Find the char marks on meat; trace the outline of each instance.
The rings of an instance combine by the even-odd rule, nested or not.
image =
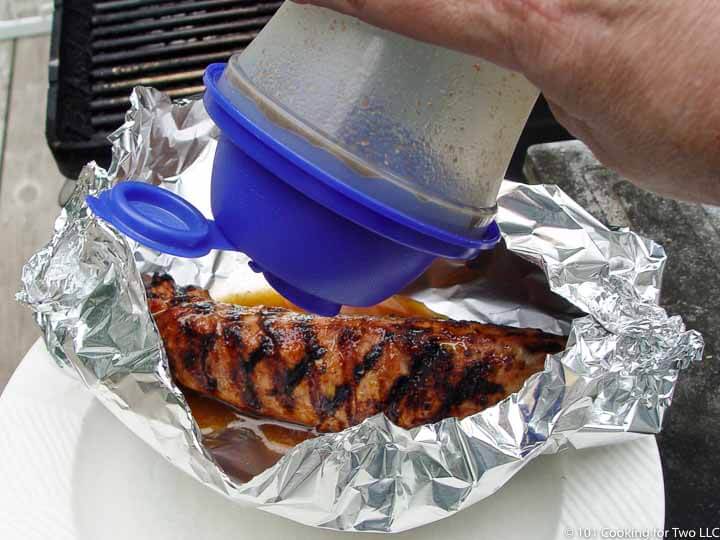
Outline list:
[[[396,424],[407,428],[438,421],[447,417],[463,417],[481,411],[520,389],[529,376],[543,369],[545,356],[563,350],[566,338],[528,329],[517,329],[477,323],[432,319],[356,316],[319,317],[278,308],[240,306],[213,302],[204,289],[176,287],[171,277],[158,275],[145,278],[149,304],[165,346],[172,374],[181,385],[220,400],[254,416],[267,417],[316,428],[321,431],[340,431],[382,411]]]

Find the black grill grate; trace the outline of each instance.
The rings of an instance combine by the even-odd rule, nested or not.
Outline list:
[[[282,3],[277,1],[225,0],[186,0],[174,1],[132,0],[91,1],[65,0],[56,2],[51,57],[48,108],[47,138],[62,173],[71,177],[76,176],[84,163],[91,159],[107,164],[110,150],[105,137],[121,124],[129,104],[129,93],[137,85],[153,86],[174,97],[185,97],[203,92],[202,75],[205,67],[212,62],[224,61],[235,52],[243,50],[258,33]]]

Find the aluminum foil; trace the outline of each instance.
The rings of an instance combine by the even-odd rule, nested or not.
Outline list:
[[[703,339],[657,305],[666,253],[659,245],[627,230],[611,230],[599,223],[556,187],[504,183],[500,194],[498,220],[506,245],[480,257],[470,279],[446,279],[467,270],[447,263],[420,279],[408,292],[433,310],[456,319],[475,320],[569,334],[568,349],[547,359],[544,371],[531,377],[521,391],[489,409],[462,420],[452,419],[410,430],[398,428],[381,414],[341,433],[325,435],[299,444],[273,466],[244,484],[222,471],[206,447],[182,393],[173,384],[160,337],[149,314],[140,275],[150,271],[167,271],[180,283],[208,287],[214,295],[266,286],[261,277],[250,271],[242,254],[214,252],[198,260],[178,259],[140,247],[89,213],[83,198],[126,179],[154,182],[183,195],[209,215],[209,182],[217,132],[199,100],[173,104],[168,97],[149,88],[137,88],[124,125],[112,135],[114,161],[108,172],[92,163],[84,169],[74,193],[58,219],[51,241],[25,264],[18,299],[31,307],[51,352],[59,364],[75,373],[112,413],[171,462],[207,486],[242,505],[252,506],[308,525],[346,531],[398,532],[439,520],[490,496],[538,454],[622,441],[635,435],[658,433],[671,401],[679,371],[701,358]]]

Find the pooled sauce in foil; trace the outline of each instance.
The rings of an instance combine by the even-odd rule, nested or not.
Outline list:
[[[308,428],[268,419],[252,418],[219,401],[200,395],[194,391],[182,388],[194,417],[203,434],[203,442],[218,463],[227,474],[244,483],[273,465],[289,450],[301,442],[318,435],[316,431]]]
[[[305,440],[318,436],[314,429],[269,419],[253,418],[228,405],[190,390],[182,388],[194,418],[203,433],[203,443],[226,473],[244,483],[272,466],[293,447]],[[344,307],[341,313],[363,315],[438,318],[442,317],[421,303],[405,296],[394,296],[380,304],[369,308]],[[222,297],[221,301],[250,307],[260,305],[284,308],[299,312],[303,311],[271,289],[254,291]]]
[[[368,308],[345,306],[341,309],[341,314],[350,315],[381,316],[440,318],[444,317],[432,311],[422,303],[402,295],[396,295],[378,304]],[[275,291],[269,288],[243,293],[232,294],[224,297],[220,301],[246,306],[255,306],[260,305],[283,308],[298,312],[303,312],[303,310],[291,303]]]

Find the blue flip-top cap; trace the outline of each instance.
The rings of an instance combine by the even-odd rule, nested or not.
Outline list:
[[[262,272],[270,285],[291,302],[309,311],[323,315],[337,315],[342,305],[371,306],[399,292],[426,270],[435,258],[470,259],[483,250],[493,248],[500,241],[500,231],[494,222],[463,235],[443,230],[408,216],[345,185],[306,157],[318,149],[307,148],[302,156],[264,131],[223,96],[217,85],[224,65],[211,65],[206,72],[205,106],[221,131],[213,164],[211,198],[214,220],[208,219],[187,201],[167,190],[146,183],[125,181],[87,201],[94,213],[143,245],[171,255],[193,258],[203,256],[213,249],[242,251],[252,259],[254,270]]]
[[[162,252],[182,257],[193,258],[204,256],[214,249],[235,250],[232,244],[226,240],[213,221],[207,219],[192,205],[172,192],[141,182],[122,182],[112,189],[104,191],[97,197],[88,196],[87,201],[92,211],[98,216],[111,223],[120,231],[144,245]]]

